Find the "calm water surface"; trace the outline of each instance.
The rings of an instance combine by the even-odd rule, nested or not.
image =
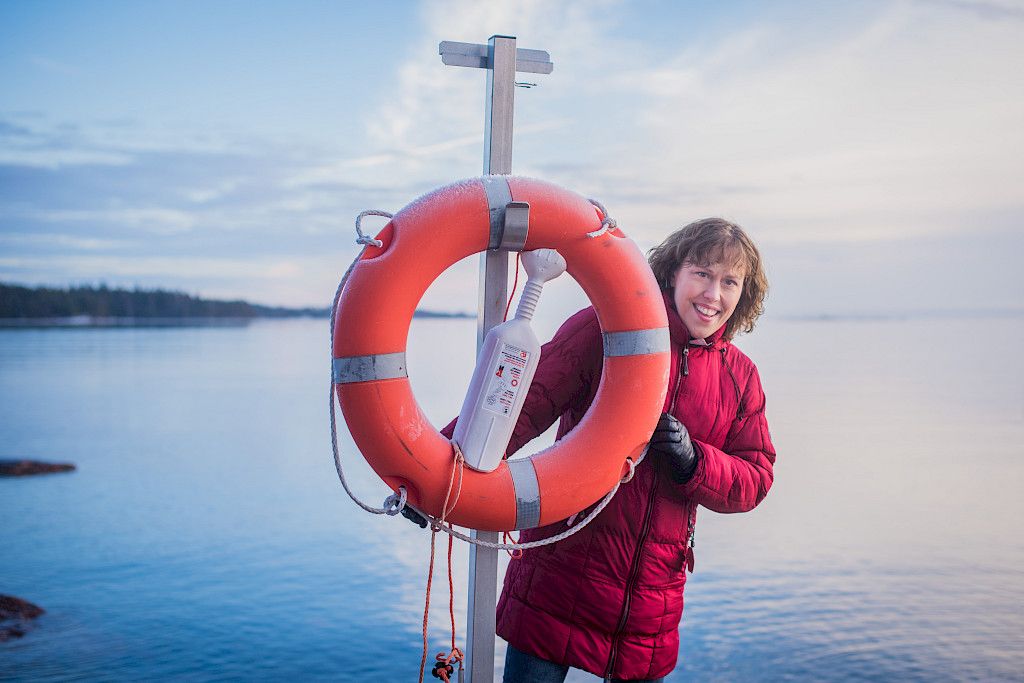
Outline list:
[[[225,329],[0,330],[0,457],[74,461],[80,469],[70,474],[0,480],[0,591],[33,601],[48,610],[26,637],[0,644],[0,678],[16,680],[272,680],[277,679],[416,680],[429,535],[403,520],[368,516],[350,502],[336,481],[327,440],[328,345],[325,322],[279,321]],[[767,389],[770,424],[779,453],[775,486],[765,503],[749,515],[723,516],[703,511],[697,533],[697,568],[688,587],[680,666],[670,680],[758,681],[763,680],[1024,680],[1024,495],[1024,364],[1024,319],[971,320],[968,331],[947,320],[816,322],[769,320],[740,344],[758,363]],[[475,323],[467,320],[417,320],[410,341],[410,374],[422,407],[437,425],[458,411],[471,370]],[[356,489],[376,505],[387,493],[341,434]],[[431,652],[442,650],[446,639],[447,597],[439,580],[431,613]],[[457,546],[455,562],[459,632],[465,629],[466,550]],[[570,681],[598,680],[576,671]]]

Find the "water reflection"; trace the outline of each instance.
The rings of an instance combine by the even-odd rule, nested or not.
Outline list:
[[[0,677],[24,680],[190,678],[414,679],[418,666],[429,535],[403,520],[368,516],[348,501],[336,480],[327,445],[328,342],[325,323],[280,320],[234,329],[0,330],[0,456],[72,460],[80,467],[74,474],[1,481],[4,519],[0,589],[44,605],[48,613],[27,637],[0,645]],[[769,322],[741,344],[758,362],[768,391],[770,420],[780,455],[774,491],[753,515],[723,516],[703,511],[697,537],[697,570],[688,589],[679,680],[1015,679],[1024,668],[1017,608],[1024,597],[1024,541],[1020,540],[1024,384],[1018,350],[1024,341],[1024,320],[986,321],[984,344],[967,343],[943,321]],[[458,411],[472,368],[474,321],[415,320],[409,347],[410,377],[424,412],[439,426]],[[447,590],[442,537],[431,616],[431,655],[447,646]],[[352,486],[375,505],[388,493],[341,433]],[[457,544],[454,561],[460,639],[465,631],[466,548]],[[597,680],[577,673],[570,680]]]

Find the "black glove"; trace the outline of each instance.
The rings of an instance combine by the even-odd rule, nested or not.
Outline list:
[[[427,519],[412,508],[407,505],[401,509],[401,515],[412,522],[418,525],[422,528],[426,528],[428,525]]]
[[[679,484],[683,484],[690,480],[696,469],[699,458],[698,453],[694,447],[686,428],[680,421],[670,414],[665,413],[661,416],[649,443],[649,451],[659,453],[669,469],[672,480]]]

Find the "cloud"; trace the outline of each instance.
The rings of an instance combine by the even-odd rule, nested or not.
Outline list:
[[[1024,20],[1024,4],[1016,0],[926,0],[926,4],[932,4],[945,5],[955,9],[971,11],[984,18],[995,20]]]
[[[0,164],[42,168],[55,168],[78,165],[127,165],[138,155],[168,153],[244,155],[254,147],[263,148],[271,144],[265,139],[255,139],[239,131],[224,131],[205,126],[178,126],[147,124],[130,117],[87,119],[73,121],[52,117],[37,111],[0,111],[0,138],[5,142],[0,148]]]
[[[1024,129],[1010,122],[1024,118],[1024,78],[1017,65],[1024,63],[1024,42],[1019,23],[991,22],[954,8],[893,4],[858,25],[831,29],[828,41],[814,41],[794,27],[768,24],[733,35],[705,50],[703,46],[687,49],[660,68],[620,74],[615,83],[622,91],[633,91],[637,127],[625,136],[621,150],[621,178],[681,188],[681,197],[663,192],[662,214],[673,204],[679,214],[730,213],[758,228],[768,239],[796,242],[825,235],[847,241],[885,239],[900,235],[962,230],[960,222],[935,218],[946,212],[959,218],[965,211],[1023,206],[1019,178],[1024,177]],[[642,233],[655,231],[655,214],[630,202],[624,210],[637,213]],[[695,195],[693,188],[750,187],[755,191]]]
[[[366,177],[367,171],[376,179],[396,176],[436,185],[439,178],[453,179],[478,174],[482,168],[485,71],[478,69],[443,66],[437,48],[441,41],[485,43],[491,34],[517,34],[519,48],[557,49],[563,59],[575,54],[596,52],[589,42],[602,36],[596,25],[606,2],[543,3],[535,0],[525,2],[424,2],[420,8],[420,31],[407,50],[408,57],[394,69],[394,82],[385,95],[371,104],[371,112],[366,121],[365,154],[331,169],[332,177]],[[540,117],[519,119],[516,123],[517,143],[527,136],[538,136],[573,124],[572,118],[549,108]],[[534,99],[531,92],[519,89],[516,94],[520,114],[526,100]],[[548,76],[528,75],[545,89]]]
[[[181,149],[107,147],[96,143],[92,125],[82,125],[75,136],[65,137],[66,148],[53,147],[65,159],[80,153],[79,142],[91,145],[90,154],[120,154],[117,164],[83,160],[79,163],[45,163],[37,156],[22,163],[0,163],[0,280],[42,284],[104,281],[110,284],[174,287],[210,296],[239,297],[272,304],[326,304],[346,266],[359,248],[354,242],[353,217],[370,204],[392,209],[424,190],[426,186],[353,184],[334,178],[318,178],[317,171],[327,166],[333,150],[315,151],[288,148],[265,140],[245,150]],[[11,133],[35,138],[40,150],[53,139],[43,128],[60,126],[35,122]],[[288,182],[302,176],[310,182]]]
[[[210,292],[234,292],[270,303],[310,304],[330,292],[354,253],[352,221],[362,208],[396,210],[433,187],[481,172],[485,72],[444,66],[436,52],[439,41],[485,42],[494,33],[517,35],[519,47],[549,50],[556,69],[549,75],[519,75],[539,87],[516,90],[514,171],[549,179],[601,200],[643,249],[696,216],[723,215],[744,224],[786,269],[784,296],[808,301],[822,270],[807,264],[842,248],[864,263],[865,273],[841,277],[844,287],[858,288],[860,277],[881,279],[890,263],[878,255],[907,248],[908,239],[961,245],[965,234],[988,233],[965,252],[1007,270],[1007,239],[1024,221],[1024,126],[1024,40],[1019,3],[1004,1],[883,2],[822,10],[798,22],[775,5],[747,14],[710,6],[683,12],[675,6],[609,2],[430,2],[419,5],[413,30],[383,47],[377,89],[346,93],[343,105],[361,113],[362,124],[340,141],[315,145],[250,133],[242,121],[234,131],[187,123],[158,125],[135,112],[74,121],[29,111],[0,114],[0,235],[7,277],[20,273],[50,282],[66,277],[142,277],[137,265]],[[427,294],[426,304],[475,307],[475,261],[466,261]],[[937,267],[947,268],[950,254],[936,247],[919,251]],[[937,277],[921,266],[916,277]]]
[[[69,123],[53,124],[37,113],[18,113],[0,117],[0,139],[4,140],[0,148],[0,164],[48,168],[54,168],[65,165],[90,164],[119,165],[127,163],[131,157],[122,149],[97,146],[84,138],[78,125]]]
[[[597,7],[581,4],[430,3],[423,5],[423,36],[396,72],[395,96],[375,107],[366,138],[373,153],[323,172],[329,177],[388,175],[438,184],[465,174],[450,170],[479,168],[483,82],[468,69],[444,68],[424,57],[441,40],[481,41],[499,26],[519,37],[519,46],[549,49],[556,67],[552,76],[539,76],[538,92],[517,93],[516,170],[534,173],[602,198],[637,239],[652,243],[672,227],[699,215],[726,214],[748,224],[767,240],[797,243],[810,238],[850,242],[889,239],[896,235],[957,231],[965,211],[1023,207],[1018,179],[1024,174],[1024,129],[1012,122],[1024,119],[1024,79],[1016,65],[1024,62],[1024,41],[1017,22],[992,21],[987,3],[895,3],[875,5],[853,17],[822,14],[804,26],[773,22],[771,12],[727,32],[712,32],[655,56],[641,37],[620,31],[623,10],[616,2]],[[563,121],[558,134],[543,130],[531,141],[526,127],[547,120]],[[995,3],[1011,14],[1015,5]]]
[[[212,272],[225,279],[245,278],[249,280],[267,278],[276,264],[249,263],[228,259],[209,259],[195,258],[184,260],[174,258],[152,257],[129,260],[113,257],[81,255],[57,260],[57,265],[65,267],[65,276],[68,280],[90,282],[98,280],[113,284],[144,283],[165,283],[172,287],[182,287],[183,283],[195,282],[198,277],[207,280]],[[37,258],[9,258],[0,258],[0,267],[9,272],[31,273],[54,265],[50,260],[44,261]],[[30,275],[29,281],[44,281]],[[183,284],[186,289],[193,290],[192,286]],[[96,273],[104,273],[99,278]]]
[[[7,138],[24,138],[32,135],[31,129],[8,121],[0,120],[0,137]]]
[[[986,262],[1006,273],[1024,212],[1024,127],[1024,71],[1024,36],[1015,17],[1020,6],[1009,3],[889,3],[862,8],[856,15],[818,15],[803,25],[773,21],[770,11],[734,30],[701,36],[655,58],[639,36],[618,32],[616,6],[592,10],[580,5],[563,5],[584,27],[546,15],[534,4],[524,9],[525,31],[519,45],[550,50],[556,66],[552,77],[537,77],[543,87],[517,100],[517,172],[535,173],[601,198],[643,248],[655,244],[670,230],[702,215],[725,215],[746,225],[783,267],[775,310],[904,308],[971,304],[971,296],[943,283],[960,253],[972,263],[966,269],[983,279]],[[373,130],[383,139],[411,139],[445,128],[414,125],[413,121],[442,121],[482,136],[479,78],[471,88],[421,59],[403,66],[397,79],[404,97]],[[502,7],[463,12],[463,4],[427,4],[425,40],[479,40],[487,12],[500,19]],[[540,135],[537,145],[518,136],[521,126],[548,116],[571,121],[555,135]],[[444,182],[450,157],[416,170]],[[1024,292],[1005,277],[997,299],[1004,304]],[[463,109],[450,113],[431,91],[441,87]],[[899,294],[886,293],[885,280],[901,283]],[[919,259],[912,268],[898,262],[910,253]],[[459,17],[447,26],[439,17]],[[834,269],[826,287],[819,281]]]
[[[104,252],[121,248],[127,245],[125,241],[101,237],[81,237],[64,234],[51,234],[34,232],[32,233],[12,233],[6,234],[0,233],[0,245],[4,246],[4,253],[11,253],[14,248],[30,248],[34,251],[51,249],[66,252]],[[9,259],[7,263],[15,263],[18,259]]]
[[[86,222],[111,226],[119,225],[130,228],[141,229],[157,234],[172,235],[190,231],[195,226],[195,216],[185,211],[162,208],[125,208],[96,211],[92,210],[70,210],[42,211],[27,214],[29,218],[41,221],[61,223],[66,222]]]

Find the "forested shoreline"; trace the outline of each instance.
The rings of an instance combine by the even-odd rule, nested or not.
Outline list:
[[[241,300],[230,301],[199,298],[182,292],[159,289],[126,289],[87,285],[64,288],[45,287],[30,287],[0,282],[0,318],[69,318],[83,316],[98,318],[238,318],[275,317],[326,316],[328,309],[272,307],[254,304]]]
[[[13,321],[20,320],[58,320],[85,317],[101,320],[142,320],[283,318],[306,317],[328,317],[329,308],[298,308],[267,306],[240,300],[205,299],[182,292],[162,289],[128,289],[86,285],[63,288],[55,287],[31,287],[8,283],[0,283],[0,319]],[[416,317],[470,317],[466,314],[416,310]]]

